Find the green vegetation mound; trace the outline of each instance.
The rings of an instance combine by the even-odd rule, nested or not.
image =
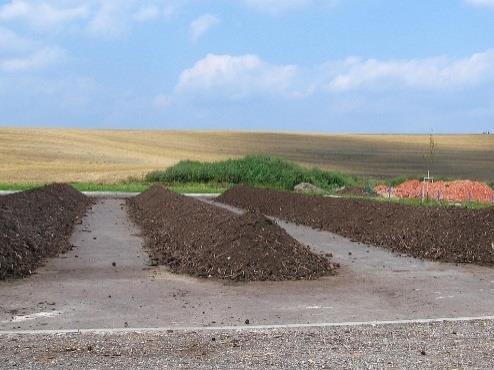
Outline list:
[[[350,186],[356,183],[354,178],[337,172],[327,171],[315,168],[305,168],[294,163],[277,158],[266,156],[253,155],[238,159],[233,159],[217,162],[182,161],[175,165],[163,171],[155,171],[148,174],[146,180],[150,182],[177,183],[207,183],[230,184],[243,184],[253,186],[276,188],[286,190],[293,190],[294,186],[303,182],[310,183],[320,188],[328,190],[343,186]]]

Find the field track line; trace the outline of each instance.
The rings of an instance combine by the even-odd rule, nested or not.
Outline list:
[[[203,331],[249,331],[258,330],[281,329],[318,328],[345,327],[370,326],[417,324],[441,323],[452,322],[463,322],[487,320],[494,320],[494,316],[479,316],[477,317],[467,317],[445,318],[379,321],[349,322],[322,323],[304,324],[284,324],[262,325],[224,326],[219,326],[201,327],[197,326],[187,327],[165,327],[143,328],[128,328],[86,329],[42,330],[22,330],[0,331],[0,336],[7,335],[45,335],[68,334],[114,334],[137,333],[153,333],[176,332]]]

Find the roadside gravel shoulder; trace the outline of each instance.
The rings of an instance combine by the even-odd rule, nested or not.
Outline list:
[[[0,364],[8,368],[130,368],[280,368],[424,368],[492,368],[494,364],[492,355],[494,348],[494,320],[480,320],[465,322],[447,322],[420,324],[371,325],[323,328],[245,330],[241,331],[228,330],[187,332],[183,331],[154,333],[23,335],[0,335]]]

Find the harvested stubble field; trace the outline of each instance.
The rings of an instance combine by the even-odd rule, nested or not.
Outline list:
[[[41,188],[7,196],[0,197],[0,280],[11,277],[18,277],[31,274],[34,269],[40,265],[45,257],[54,257],[70,248],[69,240],[75,222],[82,217],[91,202],[88,198],[71,187],[63,184],[56,184]]]
[[[273,133],[148,131],[43,129],[0,128],[0,183],[46,183],[55,181],[72,182],[101,182],[112,183],[126,179],[130,176],[142,176],[153,170],[162,170],[184,159],[212,161],[240,157],[252,153],[273,155],[308,166],[317,166],[321,168],[374,177],[391,177],[401,175],[421,175],[428,169],[427,156],[429,141],[428,135],[342,135]],[[436,135],[437,149],[432,170],[438,176],[476,179],[492,181],[494,157],[494,135]]]
[[[381,202],[358,199],[335,199],[253,188],[242,186],[236,186],[219,197],[218,201],[241,208],[254,210],[263,214],[335,233],[362,243],[383,247],[415,257],[457,263],[473,263],[494,266],[494,207],[479,209],[432,207],[420,207],[397,204],[390,202]]]
[[[259,213],[248,212],[243,215],[238,215],[228,210],[171,192],[158,184],[135,198],[127,199],[130,213],[136,223],[141,226],[146,240],[146,245],[152,260],[157,264],[166,265],[173,271],[206,278],[211,277],[241,281],[313,279],[334,273],[335,267],[325,256],[318,255],[291,237],[280,227]]]

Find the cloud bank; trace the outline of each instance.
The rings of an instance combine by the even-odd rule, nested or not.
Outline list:
[[[182,71],[176,89],[178,93],[209,96],[213,95],[235,99],[266,95],[293,98],[306,96],[318,93],[334,93],[356,91],[424,90],[435,91],[470,88],[494,79],[494,50],[487,50],[467,57],[455,59],[444,57],[434,57],[421,59],[393,60],[364,59],[353,57],[342,60],[327,61],[321,65],[312,67],[289,64],[279,65],[268,63],[256,55],[250,54],[237,56],[210,54],[199,60],[192,67]]]
[[[206,57],[196,62],[194,66],[181,72],[176,90],[180,93],[209,94],[212,90],[229,99],[237,99],[259,95],[280,95],[290,94],[289,89],[297,72],[297,67],[290,65],[273,65],[264,61],[256,55],[243,55],[239,56],[208,54]]]

